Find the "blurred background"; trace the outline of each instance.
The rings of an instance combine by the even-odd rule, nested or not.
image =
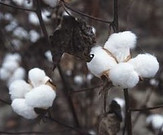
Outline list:
[[[93,76],[88,70],[85,62],[68,54],[63,54],[60,64],[62,71],[68,85],[64,84],[57,67],[53,72],[53,64],[47,42],[42,33],[37,16],[34,12],[20,10],[15,8],[8,7],[0,4],[0,85],[0,99],[11,102],[8,88],[11,82],[16,78],[23,78],[27,80],[28,76],[27,73],[31,68],[38,67],[45,70],[46,74],[50,76],[57,86],[57,97],[51,110],[53,118],[66,124],[74,126],[74,118],[64,91],[73,90],[74,92],[70,91],[69,95],[72,100],[80,127],[90,133],[88,134],[97,135],[99,120],[103,110],[103,96],[99,93],[101,89],[101,80]],[[156,56],[160,64],[160,69],[155,78],[149,79],[145,79],[141,82],[133,89],[129,91],[132,108],[139,108],[155,106],[163,104],[163,74],[162,70],[163,56],[163,0],[127,0],[121,1],[119,0],[119,31],[123,31],[127,30],[131,31],[137,35],[137,46],[132,52],[133,57],[140,53],[150,53]],[[0,131],[10,131],[14,132],[25,131],[46,131],[53,132],[57,135],[74,135],[79,133],[49,120],[27,120],[13,112],[12,108],[10,106],[0,102]],[[142,113],[132,112],[133,128],[133,135],[154,135],[163,134],[162,130],[163,122],[163,108],[158,109]],[[71,7],[84,13],[104,20],[113,21],[113,0],[65,0]],[[42,14],[49,36],[53,34],[63,16],[63,15],[67,15],[61,5],[57,5],[54,1],[49,4],[47,0],[42,0],[41,3]],[[109,24],[96,21],[82,16],[67,9],[71,15],[84,19],[88,24],[94,27],[96,34],[96,44],[103,46],[105,42],[113,31],[110,29]],[[14,54],[19,56],[18,67],[23,69],[22,74],[16,75],[13,78],[13,73],[6,77],[2,68],[6,56],[10,55],[14,57]],[[124,109],[123,90],[116,88],[111,88],[108,94],[107,102],[108,106],[112,100],[116,98],[121,104],[122,112]],[[0,0],[0,2],[28,9],[35,9],[35,6],[32,0]],[[121,135],[124,123],[121,122],[121,128],[117,135]],[[12,68],[13,65],[8,64],[7,68]],[[86,90],[81,92],[75,92],[83,89]],[[150,115],[155,116],[147,120]],[[159,115],[159,119],[155,118]]]

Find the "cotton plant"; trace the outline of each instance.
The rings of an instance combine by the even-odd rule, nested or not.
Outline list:
[[[8,86],[14,81],[16,80],[23,79],[25,76],[25,72],[24,68],[20,66],[21,62],[21,56],[17,53],[13,53],[15,54],[8,53],[5,57],[3,61],[2,65],[0,69],[0,79],[7,82]]]
[[[92,60],[91,61],[87,63],[88,68],[92,74],[93,74],[97,77],[102,78],[100,77],[105,76],[107,77],[109,81],[111,81],[114,86],[117,86],[123,88],[132,88],[136,86],[140,79],[145,78],[150,78],[155,76],[159,68],[159,64],[156,57],[152,55],[147,53],[138,55],[134,58],[131,57],[131,49],[135,48],[137,38],[135,34],[130,31],[125,31],[123,32],[115,33],[110,36],[106,42],[103,47],[99,46],[96,46],[92,48],[90,54],[94,56]]]
[[[51,107],[52,107],[54,99],[56,98],[56,91],[55,93],[56,88],[54,84],[51,81],[51,80],[42,69],[36,68],[32,68],[28,73],[28,77],[29,81],[27,82],[24,80],[17,80],[12,83],[9,88],[9,92],[12,102],[11,106],[12,106],[13,111],[17,113],[19,115],[27,119],[34,119],[38,117],[40,115],[34,110],[37,109],[41,109],[46,110]]]

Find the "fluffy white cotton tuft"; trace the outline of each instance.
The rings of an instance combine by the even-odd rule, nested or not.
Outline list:
[[[90,54],[93,54],[94,55],[93,59],[89,62],[87,64],[88,68],[92,74],[93,74],[98,77],[102,77],[101,76],[103,73],[104,72],[111,69],[111,68],[117,64],[114,58],[113,58],[100,46],[95,46],[97,47],[93,47],[91,50]]]
[[[7,72],[9,71],[4,68],[0,68],[0,79],[5,81],[6,80],[11,76],[11,73],[9,72]]]
[[[45,3],[51,7],[56,7],[56,6],[58,2],[58,0],[43,0]]]
[[[40,34],[36,31],[34,30],[30,30],[29,34],[30,38],[30,41],[34,43],[35,42],[40,38]]]
[[[82,76],[80,75],[76,75],[74,78],[74,82],[79,85],[82,85],[84,81]]]
[[[5,61],[2,65],[2,67],[9,71],[9,72],[13,72],[15,70],[19,67],[19,64],[15,61]]]
[[[20,62],[21,61],[21,57],[18,53],[10,54],[10,53],[6,55],[4,59],[4,62],[9,61],[13,61]]]
[[[11,99],[13,100],[17,98],[24,98],[26,93],[30,91],[32,88],[32,86],[27,83],[23,80],[17,80],[13,82],[12,82],[9,88],[9,94],[11,95]]]
[[[36,14],[32,12],[30,14],[29,12],[28,18],[29,22],[35,25],[39,25],[39,20]]]
[[[130,60],[129,63],[133,65],[136,72],[142,77],[147,78],[154,77],[157,72],[159,69],[159,64],[155,56],[148,54],[139,54],[138,56]]]
[[[25,95],[25,100],[27,104],[33,107],[43,108],[46,109],[52,106],[54,100],[56,96],[56,93],[55,92],[50,86],[46,85],[40,85],[40,86],[35,88],[31,91]]]
[[[137,85],[135,84],[137,84],[139,80],[139,76],[138,75],[134,70],[133,66],[127,63],[120,63],[118,64],[111,69],[109,73],[109,77],[113,84],[113,85],[118,86],[124,88],[131,88],[135,86]]]
[[[129,31],[124,31],[126,32],[121,32],[112,34],[106,42],[104,46],[104,48],[108,49],[113,55],[117,58],[118,62],[122,62],[125,61],[130,54],[130,49],[134,48],[136,44],[136,40],[137,38],[135,34]]]
[[[119,104],[122,109],[125,105],[125,103],[124,99],[117,97],[112,100],[114,100]]]
[[[34,68],[30,70],[28,74],[28,77],[31,83],[34,87],[36,87],[42,84],[45,84],[46,83],[45,80],[46,75],[44,71],[38,68]]]
[[[33,119],[37,117],[38,116],[35,112],[33,108],[33,107],[28,106],[25,102],[25,99],[15,99],[14,101],[13,99],[12,105],[11,103],[12,108],[14,111],[15,112],[21,116],[28,119]]]
[[[50,62],[54,61],[52,59],[52,54],[50,50],[49,50],[44,53],[46,54],[44,54],[48,61]]]
[[[162,116],[158,114],[151,114],[153,115],[149,115],[146,120],[146,124],[149,125],[151,124],[154,129],[156,129],[156,130],[161,128],[163,124],[163,116]]]

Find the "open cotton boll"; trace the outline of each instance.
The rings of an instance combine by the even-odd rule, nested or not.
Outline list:
[[[122,109],[125,105],[125,103],[124,99],[117,97],[113,99],[115,101],[119,104]]]
[[[40,38],[40,34],[36,31],[34,30],[30,30],[29,34],[30,38],[30,41],[34,43],[35,42]]]
[[[39,20],[36,14],[32,12],[30,12],[28,16],[28,18],[29,22],[35,25],[39,25]]]
[[[134,70],[133,66],[127,63],[120,63],[118,64],[111,69],[109,73],[109,77],[113,84],[113,85],[118,86],[124,88],[131,88],[135,86],[137,85],[135,84],[137,84],[139,80],[139,76],[138,75]]]
[[[92,48],[90,54],[93,54],[94,55],[93,59],[89,62],[88,61],[87,66],[91,73],[98,77],[102,77],[101,76],[103,73],[104,72],[110,69],[115,65],[117,64],[114,58],[109,55],[101,46],[96,46]]]
[[[163,116],[158,114],[151,114],[153,115],[149,115],[146,120],[146,124],[149,125],[151,124],[154,129],[156,129],[156,130],[161,128],[163,124]]]
[[[142,77],[147,78],[154,77],[157,72],[159,68],[159,64],[155,56],[154,56],[150,54],[139,54],[138,56],[132,59],[127,63],[129,63],[133,65],[136,72]]]
[[[14,112],[15,112],[19,115],[27,119],[34,119],[38,116],[35,112],[33,108],[34,107],[29,106],[25,103],[25,99],[14,99],[11,105],[12,108]]]
[[[6,55],[4,59],[4,62],[9,61],[13,61],[20,62],[21,61],[21,57],[18,53],[10,54],[10,53]]]
[[[134,48],[136,44],[136,40],[137,38],[135,34],[129,31],[124,31],[126,32],[121,32],[112,34],[106,42],[104,46],[104,48],[106,48],[108,50],[117,58],[118,62],[122,62],[125,61],[130,54],[130,49]]]
[[[35,88],[31,91],[25,95],[25,100],[27,104],[33,107],[42,108],[46,109],[52,106],[54,100],[56,96],[56,93],[55,92],[50,86],[46,85],[40,85],[40,86]]]
[[[9,79],[8,82],[8,87],[13,81],[17,80],[20,80],[25,78],[25,72],[24,68],[20,67],[18,68],[17,68]]]
[[[34,68],[30,70],[28,74],[28,77],[31,83],[34,87],[36,87],[42,84],[46,83],[45,80],[46,75],[44,71],[38,68]]]
[[[19,64],[15,61],[5,61],[2,65],[2,67],[9,71],[9,72],[13,72],[15,70],[19,67]]]
[[[17,80],[13,82],[12,82],[9,88],[9,94],[11,95],[11,99],[13,100],[17,98],[24,98],[26,93],[30,91],[32,88],[32,86],[27,83],[23,80]]]
[[[56,6],[58,2],[58,0],[43,0],[44,2],[45,3],[51,7],[56,7]]]
[[[48,61],[50,62],[54,61],[52,59],[52,55],[50,50],[49,50],[44,53],[46,54],[44,54]]]
[[[0,79],[5,81],[6,80],[11,76],[11,73],[9,72],[7,72],[9,71],[4,68],[0,68]]]

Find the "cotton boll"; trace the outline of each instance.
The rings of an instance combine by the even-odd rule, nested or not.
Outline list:
[[[153,115],[149,115],[146,120],[146,124],[149,125],[151,124],[154,129],[156,129],[156,130],[161,128],[163,124],[163,116],[158,114],[151,114]]]
[[[25,29],[21,27],[17,27],[13,32],[13,35],[19,38],[24,39],[22,38],[27,39],[28,37],[28,33]]]
[[[58,2],[58,0],[43,0],[44,2],[45,3],[51,7],[56,7],[56,6]]]
[[[43,10],[42,13],[42,17],[45,22],[49,22],[50,20],[51,19],[47,17],[50,16],[50,12],[47,10]]]
[[[80,75],[76,75],[74,78],[74,82],[79,85],[82,85],[84,80],[83,81],[83,77]]]
[[[13,61],[20,62],[21,61],[21,57],[18,53],[10,54],[10,53],[6,55],[4,59],[4,62],[9,61]]]
[[[122,62],[125,61],[130,54],[130,49],[134,48],[136,44],[136,38],[137,38],[135,34],[129,31],[124,31],[126,32],[121,32],[112,34],[106,42],[104,46],[104,48],[106,48],[108,50],[117,58],[118,62]]]
[[[52,55],[50,50],[49,50],[44,53],[46,54],[44,54],[48,61],[50,62],[54,61],[52,59]]]
[[[25,78],[25,72],[24,68],[20,67],[16,69],[8,81],[8,85],[9,87],[11,83],[16,80],[20,80]]]
[[[15,101],[14,99],[11,105],[11,106],[14,111],[15,112],[19,115],[27,119],[34,119],[38,116],[35,112],[33,108],[34,107],[29,106],[25,103],[25,99],[15,99]]]
[[[46,83],[44,79],[46,76],[45,72],[42,70],[38,68],[34,68],[30,70],[28,74],[28,77],[31,83],[34,87],[36,87],[42,84],[45,84]]]
[[[35,88],[31,91],[25,95],[25,100],[27,104],[33,107],[42,108],[46,109],[52,106],[54,100],[56,96],[56,93],[55,92],[50,86],[46,85],[40,85],[40,86]]]
[[[124,99],[117,97],[113,99],[121,106],[119,107],[123,108],[125,106],[125,102]]]
[[[9,72],[13,72],[15,70],[19,67],[19,64],[15,61],[5,61],[2,65],[2,67],[9,71]]]
[[[23,80],[17,80],[13,82],[12,82],[9,88],[9,94],[11,95],[11,99],[13,100],[17,98],[24,98],[26,93],[30,91],[32,88],[32,86],[27,83]]]
[[[14,1],[17,5],[22,6],[24,2],[24,0],[13,0],[13,3]]]
[[[6,80],[11,76],[11,73],[9,72],[7,72],[9,71],[4,68],[0,68],[0,79],[5,81]]]
[[[133,65],[136,72],[142,77],[147,78],[154,77],[157,72],[159,69],[159,64],[155,56],[148,54],[139,54],[138,56],[130,60],[129,63]]]
[[[35,42],[39,39],[40,35],[38,32],[34,30],[30,30],[29,34],[30,38],[30,41],[34,43]]]
[[[30,23],[31,23],[35,25],[39,25],[39,21],[37,15],[35,13],[31,12],[32,13],[29,13],[28,19]]]
[[[137,84],[139,80],[139,76],[138,75],[134,70],[133,66],[127,63],[120,63],[118,64],[111,69],[109,73],[109,77],[113,84],[113,85],[118,86],[124,88],[131,88],[135,86],[137,85],[135,84]]]
[[[90,50],[92,51],[89,53],[94,55],[93,59],[89,62],[87,64],[88,68],[92,74],[93,74],[98,77],[102,77],[101,76],[103,73],[104,72],[110,69],[117,64],[114,58],[109,55],[102,47],[98,46],[94,47]]]

